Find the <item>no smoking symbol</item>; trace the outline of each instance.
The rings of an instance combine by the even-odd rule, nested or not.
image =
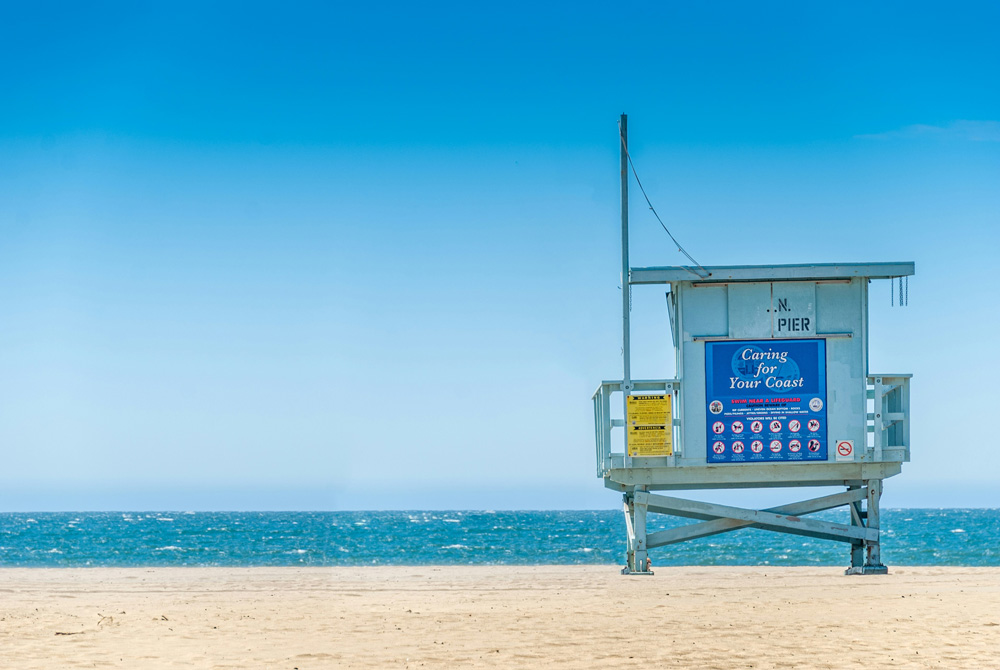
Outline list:
[[[837,451],[840,456],[847,457],[851,455],[853,451],[853,444],[848,441],[842,441],[837,443]]]

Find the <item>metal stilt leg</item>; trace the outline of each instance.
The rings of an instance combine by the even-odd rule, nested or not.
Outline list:
[[[888,568],[881,562],[879,533],[880,523],[880,510],[879,505],[882,489],[882,480],[866,480],[867,499],[866,524],[869,531],[874,531],[869,538],[865,539],[863,545],[865,556],[865,563],[860,566],[854,566],[852,553],[852,567],[847,570],[845,574],[887,574]]]

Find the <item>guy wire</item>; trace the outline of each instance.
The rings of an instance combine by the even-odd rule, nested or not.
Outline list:
[[[652,204],[640,180],[630,154],[627,147],[624,136],[621,132],[621,125],[619,121],[620,140],[633,174],[650,210],[651,210],[657,220],[681,253],[689,259],[702,272],[698,272],[687,267],[681,266],[684,269],[701,278],[707,278],[711,274],[699,263],[683,248],[664,223]]]

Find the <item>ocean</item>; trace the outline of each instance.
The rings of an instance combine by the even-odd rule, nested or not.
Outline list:
[[[624,564],[624,523],[621,511],[390,511],[368,512],[148,512],[0,513],[0,567],[296,566]],[[883,509],[882,561],[890,566],[1000,566],[1000,509]],[[653,565],[816,565],[843,566],[849,563],[849,545],[752,529],[743,530],[650,551]],[[689,522],[655,515],[660,524],[649,524],[651,530]],[[832,510],[812,517],[845,522],[846,514]]]

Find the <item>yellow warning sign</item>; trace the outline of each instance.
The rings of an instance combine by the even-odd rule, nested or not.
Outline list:
[[[630,456],[668,456],[672,454],[672,415],[670,394],[650,394],[646,395],[630,395],[627,399],[627,411],[626,426],[628,433],[628,452]]]
[[[671,413],[671,396],[666,394],[659,395],[630,395],[627,400],[628,422],[630,426],[639,425],[665,425],[670,421]]]

